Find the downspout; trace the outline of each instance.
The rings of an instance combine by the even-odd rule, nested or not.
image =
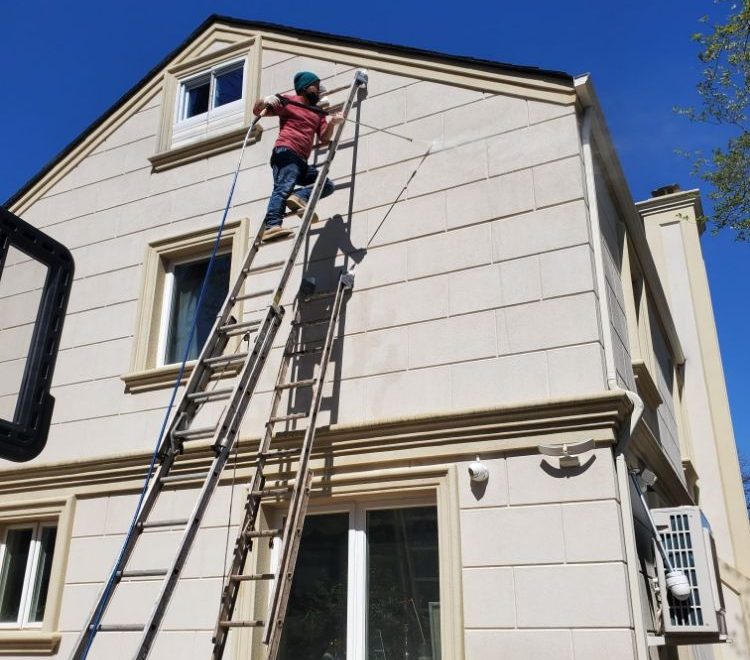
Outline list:
[[[639,585],[638,559],[632,515],[629,481],[629,471],[625,456],[625,451],[642,417],[645,405],[637,393],[621,388],[618,383],[610,321],[610,310],[603,258],[602,236],[591,142],[591,138],[594,108],[589,105],[584,110],[581,132],[582,152],[594,257],[595,280],[601,321],[607,388],[611,391],[622,392],[633,404],[628,425],[621,425],[618,434],[618,440],[614,450],[616,473],[618,483],[620,514],[624,541],[629,594],[633,621],[637,660],[649,660],[647,629],[641,606]],[[576,87],[588,84],[588,76],[576,79]]]

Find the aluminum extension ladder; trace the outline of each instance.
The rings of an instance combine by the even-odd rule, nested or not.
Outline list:
[[[257,464],[245,505],[245,514],[236,542],[228,581],[223,590],[214,639],[213,660],[222,659],[230,628],[265,627],[263,641],[266,646],[265,659],[275,660],[279,647],[311,488],[312,474],[309,463],[315,437],[317,416],[320,408],[327,367],[329,362],[336,328],[344,297],[353,287],[353,272],[342,272],[336,288],[332,291],[299,298],[291,331],[286,343],[274,390],[270,414],[258,452]],[[231,620],[242,582],[274,580],[266,619]],[[243,574],[246,561],[255,541],[281,536],[278,567],[275,573]],[[275,438],[275,423],[306,418],[307,423],[301,448],[274,448],[271,443]],[[283,528],[257,529],[256,524],[259,510],[264,499],[276,502],[283,497],[290,497]],[[312,395],[307,411],[285,416],[278,415],[278,409],[285,392],[312,387]],[[321,353],[316,377],[289,381],[288,371],[296,356]],[[266,487],[265,465],[269,462],[296,463],[296,471],[287,477],[277,474],[272,476],[274,486]],[[332,300],[326,315],[310,320],[303,320],[300,310],[308,303],[328,298]],[[325,326],[324,339],[306,340],[304,336],[305,328]],[[288,484],[279,486],[284,480]]]
[[[201,521],[234,445],[245,413],[256,387],[285,312],[280,303],[300,250],[307,236],[314,212],[345,126],[343,121],[336,129],[296,234],[292,236],[292,247],[286,260],[253,268],[253,262],[262,246],[263,228],[257,234],[198,358],[159,448],[159,465],[153,475],[131,531],[125,539],[121,553],[111,573],[116,577],[110,588],[104,587],[80,634],[71,658],[81,660],[87,657],[95,635],[99,632],[142,632],[135,658],[145,660],[150,652],[190,551]],[[105,624],[103,618],[122,580],[163,577],[159,594],[145,623],[123,624]],[[183,532],[175,555],[169,568],[127,570],[128,563],[145,529],[183,527]],[[166,485],[201,480],[202,486],[187,520],[150,520],[149,516]],[[215,455],[208,472],[186,472],[179,462],[185,442],[211,439]],[[232,312],[239,301],[270,295],[270,301],[262,318],[251,320],[235,319]],[[273,268],[282,268],[277,286],[269,291],[246,291],[245,286],[251,275],[266,272]],[[193,427],[193,422],[206,402],[227,400],[214,426]],[[358,69],[342,108],[342,117],[347,118],[360,89],[366,91],[367,73]],[[209,390],[221,373],[227,367],[240,368],[233,387]],[[250,339],[247,352],[223,355],[231,337],[249,335]]]

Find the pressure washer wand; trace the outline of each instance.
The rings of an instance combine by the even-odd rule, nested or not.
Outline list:
[[[346,117],[345,120],[346,121],[371,129],[375,131],[385,133],[408,141],[413,143],[415,140],[406,136],[395,133],[386,129],[376,127],[372,126],[360,121]]]
[[[366,124],[356,119],[352,119],[345,116],[344,120],[373,130],[379,132],[385,133],[408,141],[413,143],[414,139],[408,137],[385,129]],[[317,105],[324,110],[330,106],[330,101],[328,97],[322,97]]]

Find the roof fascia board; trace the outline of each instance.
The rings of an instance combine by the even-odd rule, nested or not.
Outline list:
[[[685,356],[663,286],[647,241],[645,231],[631,194],[620,162],[615,150],[600,104],[589,75],[586,74],[575,79],[575,87],[579,101],[583,108],[591,108],[593,113],[592,134],[597,153],[605,165],[603,174],[611,186],[620,215],[624,220],[632,244],[653,299],[659,313],[659,318],[665,330],[674,362],[678,365],[685,363]]]

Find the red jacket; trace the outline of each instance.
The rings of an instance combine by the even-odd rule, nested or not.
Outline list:
[[[314,110],[305,108],[290,103],[283,105],[279,108],[268,107],[267,114],[278,116],[280,120],[280,131],[274,146],[290,148],[306,162],[309,157],[313,146],[315,134],[322,138],[328,126],[328,119]],[[305,104],[305,98],[294,94],[287,94],[281,96],[297,103]]]

